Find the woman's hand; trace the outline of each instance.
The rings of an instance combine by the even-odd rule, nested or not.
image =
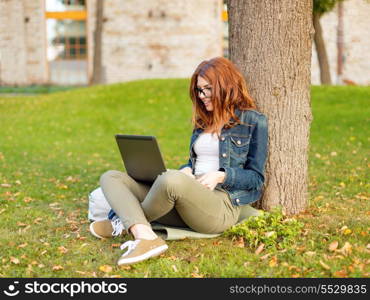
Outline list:
[[[210,172],[206,173],[197,179],[198,183],[199,182],[211,190],[215,190],[214,189],[218,183],[222,183],[224,181],[225,177],[225,172],[220,171],[216,171],[214,172]]]
[[[192,169],[188,167],[186,167],[180,170],[180,172],[181,172],[191,177],[191,178],[195,178],[195,177],[192,173]]]

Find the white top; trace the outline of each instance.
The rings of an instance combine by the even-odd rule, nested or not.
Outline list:
[[[219,139],[217,134],[207,133],[201,133],[197,139],[194,145],[194,150],[196,154],[195,171],[195,176],[205,173],[213,171],[217,171],[219,168]]]

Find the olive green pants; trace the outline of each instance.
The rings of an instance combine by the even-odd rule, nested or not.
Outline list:
[[[109,204],[122,221],[124,227],[128,229],[135,224],[145,224],[150,226],[150,222],[155,221],[166,225],[184,227],[189,227],[197,232],[206,233],[218,233],[222,232],[237,222],[240,211],[240,207],[234,207],[231,202],[226,192],[218,190],[210,190],[191,177],[177,170],[169,170],[159,175],[152,186],[137,182],[125,173],[118,171],[112,170],[104,173],[100,179],[100,184],[103,192]]]

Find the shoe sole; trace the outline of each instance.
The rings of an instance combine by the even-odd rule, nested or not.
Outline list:
[[[166,251],[168,248],[168,246],[167,245],[163,245],[159,247],[158,247],[147,252],[139,256],[134,257],[126,259],[125,258],[118,260],[118,265],[128,265],[142,261],[159,255]]]

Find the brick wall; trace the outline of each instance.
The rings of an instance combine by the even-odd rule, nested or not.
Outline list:
[[[220,16],[222,4],[222,0],[188,0],[184,1],[150,0],[104,0],[104,17],[102,50],[103,72],[103,83],[109,83],[149,78],[189,77],[201,60],[222,55],[222,24]],[[46,36],[44,12],[44,0],[0,0],[0,85],[23,85],[48,83],[48,70],[46,56]],[[358,84],[370,85],[370,41],[369,37],[370,19],[370,3],[365,0],[346,0],[344,4],[344,36],[345,58],[343,78],[353,81]],[[335,10],[323,16],[321,20],[328,53],[333,84],[336,82],[337,52],[336,43],[337,11]],[[91,79],[93,63],[93,36],[95,25],[95,10],[96,0],[87,0],[88,16],[88,65],[89,75]],[[313,46],[312,61],[312,84],[319,84],[319,72],[315,48]]]
[[[20,85],[27,83],[26,64],[26,48],[24,36],[25,36],[24,27],[24,22],[23,5],[21,1],[11,0],[0,0],[0,80],[1,84]]]
[[[200,62],[208,58],[222,55],[222,39],[221,0],[199,0],[177,1],[155,0],[156,1],[136,0],[117,1],[107,0],[104,3],[104,15],[105,21],[103,27],[102,57],[104,69],[103,79],[108,83],[147,78],[189,77]],[[92,15],[89,22],[90,31],[94,30],[95,21]],[[89,7],[94,8],[93,1],[89,1]],[[92,8],[88,14],[95,14]],[[93,40],[93,35],[91,31],[89,37]]]
[[[43,10],[43,0],[24,1],[16,0],[0,0],[0,81],[2,85],[44,84],[47,80],[45,37]]]

